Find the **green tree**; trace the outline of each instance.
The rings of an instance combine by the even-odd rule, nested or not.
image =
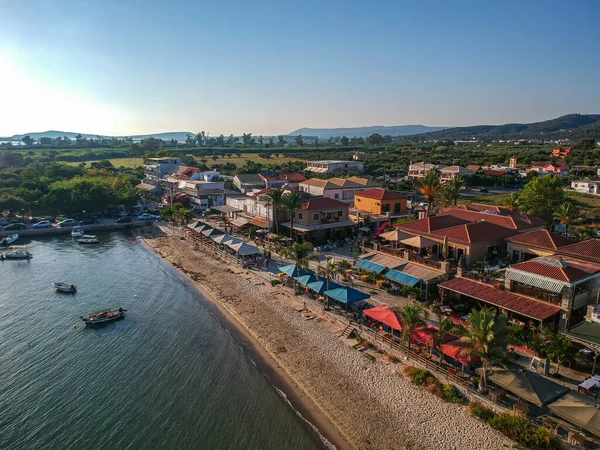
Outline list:
[[[283,136],[281,135],[279,135],[278,138],[278,146],[280,147],[284,147],[286,142]]]
[[[556,207],[553,214],[553,219],[557,221],[565,227],[565,235],[567,235],[569,227],[574,220],[579,216],[579,212],[572,202],[565,202]]]
[[[197,133],[195,137],[195,141],[197,146],[200,147],[204,145],[205,140],[206,136],[206,132],[204,131],[200,131],[202,132]]]
[[[550,221],[552,218],[553,212],[560,204],[564,202],[565,195],[561,181],[558,177],[547,175],[546,176],[533,178],[527,184],[521,193],[520,198],[521,203],[526,211],[529,212],[535,216]]]
[[[272,210],[272,216],[275,233],[279,233],[279,223],[277,219],[277,212],[283,205],[284,190],[281,188],[273,188],[268,191],[266,195],[269,199],[269,203],[271,204]]]
[[[450,189],[443,186],[440,190],[438,196],[438,202],[439,202],[441,206],[446,207],[451,206],[454,200],[453,194],[451,190]]]
[[[460,193],[465,184],[464,178],[458,177],[451,180],[444,184],[444,188],[449,191],[449,195],[455,205],[457,205],[458,200],[460,197]]]
[[[513,192],[503,197],[500,206],[504,207],[514,212],[518,212],[521,206],[520,193],[518,192]]]
[[[313,253],[313,245],[307,242],[305,243],[295,243],[287,247],[283,248],[280,252],[281,255],[293,259],[296,265],[300,268],[309,269],[309,261],[319,261],[318,256]]]
[[[324,277],[326,280],[326,290],[330,290],[330,281],[334,278],[336,274],[341,274],[345,273],[346,264],[340,264],[341,262],[336,262],[332,256],[327,256],[326,262],[324,266],[319,265],[317,272],[318,275]],[[328,307],[328,301],[327,300],[324,305],[324,309]],[[344,261],[346,263],[348,262]]]
[[[28,135],[27,135],[20,139],[27,147],[31,147],[33,145],[34,141],[35,140]]]
[[[301,135],[299,135],[295,137],[295,142],[296,146],[301,147],[303,146],[303,136]]]
[[[412,305],[408,305],[401,307],[392,308],[402,317],[403,328],[402,339],[407,346],[407,355],[409,355],[411,342],[411,337],[414,330],[419,327],[425,325],[429,317],[428,311],[421,306],[416,304]]]
[[[347,136],[342,136],[340,140],[341,145],[344,147],[348,147],[349,143],[349,138],[345,137]]]
[[[298,191],[292,191],[282,196],[282,205],[290,214],[290,237],[293,238],[293,226],[295,213],[301,206],[303,202],[301,195]]]
[[[428,204],[428,212],[431,213],[435,204],[435,199],[439,192],[441,188],[441,184],[440,179],[441,173],[437,168],[433,168],[428,171],[424,177],[416,180],[416,184],[421,194],[425,196]]]
[[[243,133],[242,140],[243,144],[245,147],[249,147],[251,145],[252,141],[252,133]]]
[[[258,143],[261,148],[262,148],[264,143],[264,139],[262,135],[259,135],[258,139]]]
[[[505,360],[507,353],[507,348],[509,332],[510,331],[506,324],[506,316],[497,313],[495,310],[485,308],[481,310],[473,310],[469,315],[467,321],[467,325],[460,330],[461,337],[459,342],[461,346],[465,348],[470,357],[478,357],[482,359],[483,369],[479,387],[482,392],[487,391],[487,370],[493,362]]]
[[[562,334],[558,333],[552,333],[550,336],[550,340],[545,352],[548,357],[553,361],[557,363],[557,367],[556,374],[559,374],[561,364],[570,363],[574,360],[577,353],[570,340]]]

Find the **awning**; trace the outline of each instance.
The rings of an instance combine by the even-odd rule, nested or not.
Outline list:
[[[139,184],[135,186],[138,189],[144,191],[151,191],[156,189],[159,187],[150,184],[144,183],[139,183]]]
[[[564,419],[573,424],[581,427],[596,436],[600,437],[600,411],[593,400],[583,395],[570,391],[569,393],[552,403],[548,407],[552,413]]]
[[[269,226],[269,222],[265,219],[257,217],[255,217],[249,221],[250,224],[255,226],[259,228],[268,228]]]
[[[417,236],[409,238],[400,240],[400,243],[411,247],[418,248],[425,248],[432,247],[441,243],[421,236]]]
[[[327,286],[327,280],[323,278],[319,278],[317,281],[309,282],[306,286],[316,293],[321,294],[328,290],[335,289],[341,287],[340,285],[330,280],[329,281],[329,286]]]
[[[226,244],[231,241],[235,239],[233,236],[226,234],[223,234],[211,237],[212,240],[217,243],[222,244]]]
[[[215,206],[211,208],[214,209],[222,213],[241,212],[243,210],[242,209],[229,205],[222,205],[218,206]]]
[[[443,344],[441,349],[442,353],[458,361],[462,364],[467,365],[471,365],[476,364],[480,362],[480,358],[476,356],[470,358],[465,348],[459,345],[459,340],[456,340]]]
[[[322,210],[319,212],[327,214],[328,213],[333,213],[338,212],[343,210],[340,208],[336,209]]]
[[[232,247],[239,244],[243,242],[241,240],[236,238],[232,238],[231,240],[227,240],[225,243],[226,246],[230,248],[234,248]]]
[[[413,236],[407,233],[402,232],[397,229],[395,229],[395,230],[380,234],[379,238],[389,241],[398,241],[412,238]]]
[[[512,370],[498,370],[487,377],[489,381],[501,387],[523,399],[537,406],[545,406],[553,402],[568,393],[570,389],[562,385],[558,384],[539,374],[524,369]]]
[[[258,254],[262,253],[260,249],[252,245],[248,244],[244,242],[241,242],[234,245],[229,246],[240,255],[243,256]]]
[[[600,376],[598,375],[594,375],[581,382],[577,387],[581,387],[587,390],[588,390],[594,387],[600,387]]]
[[[342,303],[349,304],[365,300],[371,296],[355,289],[348,287],[339,287],[341,288],[331,289],[324,292],[324,295]]]
[[[401,321],[401,317],[393,310],[389,306],[385,305],[382,305],[377,307],[364,310],[362,311],[366,316],[370,317],[375,320],[389,326],[394,329],[402,332],[403,328]]]
[[[279,267],[279,271],[291,277],[295,277],[301,275],[312,273],[315,273],[311,271],[303,268],[299,268],[296,264],[290,264],[292,265],[288,265]]]
[[[211,237],[219,235],[224,234],[222,231],[215,228],[207,228],[202,231],[202,234],[207,237]]]
[[[380,273],[387,269],[385,268],[387,267],[377,264],[371,262],[371,261],[363,259],[359,259],[357,263],[356,262],[356,267],[358,267],[366,271]]]
[[[247,219],[243,218],[240,217],[240,218],[235,219],[230,222],[229,221],[229,225],[234,226],[232,227],[240,228],[244,226],[249,224],[249,222]]]
[[[306,286],[310,283],[314,282],[317,280],[315,275],[313,274],[305,274],[307,275],[296,276],[298,277],[294,277],[293,276],[294,280],[298,281],[301,285]]]
[[[506,278],[518,282],[552,292],[557,293],[561,293],[566,284],[562,282],[526,272],[516,269],[510,268],[506,270]]]
[[[417,285],[421,280],[410,275],[392,269],[388,271],[385,275],[385,277],[392,281],[411,287]]]
[[[433,325],[429,325],[414,329],[410,337],[415,341],[430,347],[434,347],[434,335],[438,332],[439,328]],[[449,342],[456,340],[458,337],[449,333],[444,333],[442,340],[442,345]]]

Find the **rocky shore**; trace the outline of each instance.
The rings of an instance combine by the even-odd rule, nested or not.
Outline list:
[[[261,278],[236,267],[228,266],[203,249],[193,249],[192,244],[174,237],[144,238],[145,243],[165,259],[185,273],[238,321],[244,331],[255,337],[273,359],[273,363],[282,367],[293,384],[304,393],[304,400],[312,402],[345,439],[347,448],[370,449],[498,449],[512,446],[503,436],[469,415],[465,408],[447,403],[427,392],[412,385],[402,372],[402,364],[371,362],[358,352],[353,350],[339,338],[343,326],[320,313],[318,320],[305,320],[301,313],[302,301],[280,288],[273,288]]]

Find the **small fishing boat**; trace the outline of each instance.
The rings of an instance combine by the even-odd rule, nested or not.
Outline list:
[[[95,235],[84,235],[77,241],[81,244],[95,244],[100,242]]]
[[[7,236],[1,239],[0,240],[0,246],[6,246],[10,245],[19,239],[19,234],[12,234],[14,235]]]
[[[74,226],[72,229],[71,233],[71,237],[75,238],[79,238],[84,236],[85,232],[83,228],[80,226]]]
[[[127,310],[120,308],[117,310],[107,310],[96,312],[91,314],[86,317],[80,316],[86,325],[99,325],[123,319]]]
[[[6,259],[27,260],[32,258],[34,256],[24,247],[14,247],[2,253],[1,259]]]
[[[75,285],[67,283],[59,282],[52,282],[52,286],[56,292],[65,293],[69,293],[73,294],[77,292],[77,289]]]

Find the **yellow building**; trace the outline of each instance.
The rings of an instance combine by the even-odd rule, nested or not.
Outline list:
[[[360,211],[376,215],[390,215],[405,212],[407,207],[407,197],[404,196],[383,188],[374,188],[359,193],[355,193],[354,204],[354,208]]]

